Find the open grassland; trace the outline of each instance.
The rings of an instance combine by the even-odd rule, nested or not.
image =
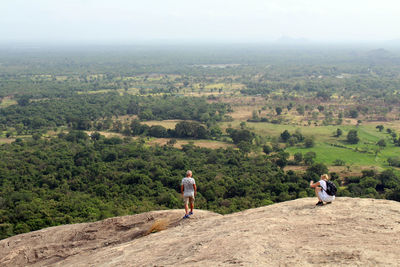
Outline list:
[[[0,144],[4,144],[8,143],[8,144],[13,142],[16,140],[13,138],[1,138],[0,136]]]
[[[113,137],[124,138],[125,136],[119,133],[112,132],[102,131],[96,131],[97,132],[104,136],[108,138]],[[85,131],[86,134],[91,135],[94,131]]]
[[[103,90],[98,90],[84,91],[80,91],[76,93],[80,95],[85,94],[102,94],[111,92],[115,92],[115,90],[111,89],[101,89]]]
[[[240,96],[240,90],[245,87],[244,86],[243,84],[238,84],[240,83],[235,84],[221,83],[211,83],[213,84],[208,84],[203,87],[200,86],[200,84],[195,84],[191,86],[193,87],[182,87],[180,91],[180,93],[182,93],[186,96],[195,96],[199,97],[204,96],[212,96],[210,95],[226,97],[227,95],[231,97],[234,96]],[[228,102],[226,98],[225,101],[221,99],[219,101]]]
[[[305,136],[314,136],[317,141],[329,141],[333,142],[344,141],[348,132],[353,129],[357,131],[362,143],[365,142],[373,142],[374,144],[381,139],[391,139],[390,135],[384,130],[380,132],[375,128],[377,124],[368,124],[356,126],[352,125],[345,125],[313,126],[314,125],[306,126],[302,126],[290,124],[276,124],[259,122],[255,123],[251,122],[246,122],[246,126],[257,134],[264,136],[279,136],[285,129],[292,133],[298,130]],[[230,126],[237,129],[242,121],[236,120],[234,122],[223,122],[221,128],[226,128]],[[338,138],[334,136],[338,128],[343,131],[343,135]],[[392,127],[384,127],[395,129],[400,126],[400,121],[395,127],[395,123],[391,123]],[[383,126],[387,126],[384,122]]]
[[[311,148],[306,148],[301,144],[287,147],[286,151],[292,155],[298,152],[305,153],[312,151],[317,154],[316,161],[324,163],[331,166],[335,161],[339,159],[344,161],[346,165],[357,166],[378,166],[383,168],[388,167],[387,158],[400,155],[400,147],[394,145],[391,137],[384,129],[381,133],[374,127],[378,124],[374,123],[356,126],[349,125],[331,126],[309,126],[287,125],[267,123],[255,123],[247,122],[245,126],[260,136],[269,137],[271,141],[278,138],[283,131],[288,130],[291,134],[299,130],[305,137],[310,136],[314,138],[315,142],[315,146]],[[357,130],[360,141],[358,144],[349,144],[346,139],[347,133],[351,130]],[[227,127],[240,128],[240,121],[228,122],[222,123],[222,128],[226,129]],[[390,124],[384,124],[385,128],[397,129],[399,125],[393,122]],[[377,142],[382,139],[386,141],[387,146],[382,148],[377,145]],[[338,128],[343,131],[343,135],[339,137],[334,136]]]
[[[359,152],[346,148],[334,147],[322,142],[317,142],[314,147],[310,148],[292,147],[287,148],[286,151],[292,154],[299,152],[304,154],[310,151],[315,152],[317,156],[316,158],[316,162],[322,162],[328,165],[333,165],[335,160],[339,159],[344,161],[348,165],[372,166],[377,165],[386,165],[382,157],[375,158],[375,155],[371,153],[365,153]]]
[[[183,120],[165,120],[161,121],[143,121],[142,124],[145,124],[149,126],[158,125],[162,126],[167,129],[174,129],[176,124],[182,121]]]
[[[0,144],[8,144],[13,142],[17,140],[15,139],[25,139],[30,138],[33,136],[31,135],[18,135],[14,134],[11,136],[7,138],[4,133],[0,134]]]
[[[196,97],[213,96],[222,96],[226,93],[222,92],[222,93],[217,92],[201,91],[203,92],[195,91],[191,91],[187,90],[183,95],[192,97]]]
[[[234,145],[218,141],[210,140],[198,140],[178,139],[174,139],[177,141],[174,145],[175,148],[182,148],[182,146],[191,143],[196,146],[201,147],[213,149],[223,148],[234,147]],[[166,145],[169,140],[171,139],[167,138],[148,138],[150,139],[146,143],[150,145]]]
[[[116,117],[117,116],[112,117],[112,120],[115,121],[119,121],[123,123],[128,123],[128,125],[132,121],[138,118],[138,116],[136,115],[124,115],[120,116]]]
[[[246,86],[244,85],[239,83],[235,83],[229,84],[231,83],[225,83],[222,82],[218,83],[212,83],[208,84],[205,86],[203,87],[207,90],[219,89],[223,89],[225,91],[235,91],[243,89]]]
[[[68,76],[57,76],[54,78],[58,81],[66,81],[68,78]]]
[[[4,97],[0,103],[0,108],[4,108],[9,106],[17,104],[17,101],[13,99],[10,97]]]
[[[214,149],[222,148],[235,147],[235,145],[228,143],[219,141],[200,139],[202,140],[179,139],[179,137],[174,145],[175,148],[182,148],[183,145],[192,144],[199,147]],[[134,136],[131,140],[137,140],[141,137],[147,145],[155,146],[156,145],[162,145],[160,146],[166,145],[171,138],[162,138],[144,137]],[[167,128],[173,126],[180,120],[170,120],[166,121],[153,121],[145,122],[151,125],[162,125]],[[126,137],[122,134],[113,132],[105,131],[95,131],[108,138],[117,137],[122,139]],[[0,144],[13,142],[16,139],[12,138],[0,138]],[[60,132],[52,131],[48,131],[43,137],[51,137],[55,136]],[[86,134],[91,135],[94,131],[85,131]],[[27,136],[23,136],[26,138]]]
[[[78,91],[77,93],[78,95],[91,94],[101,94],[113,92],[118,92],[120,96],[124,95],[124,93],[135,95],[139,93],[139,89],[135,88],[128,88],[127,90],[123,89],[106,89],[98,90],[82,91]]]
[[[225,98],[220,98],[219,101],[230,103],[234,111],[231,115],[234,119],[245,120],[252,119],[253,111],[260,118],[265,118],[271,121],[274,120],[280,121],[286,124],[295,124],[301,126],[305,126],[312,125],[316,126],[329,124],[330,125],[336,124],[340,115],[342,119],[340,125],[357,125],[360,119],[363,123],[377,123],[399,121],[399,107],[394,107],[388,108],[385,104],[378,101],[369,104],[366,108],[368,112],[364,110],[360,112],[360,104],[357,99],[340,97],[341,98],[332,98],[328,101],[322,101],[303,94],[299,95],[295,92],[287,93],[279,90],[267,96],[255,95],[244,95],[239,92],[232,94]],[[349,110],[359,110],[357,116],[353,118],[349,118]],[[281,113],[279,116],[275,108],[281,107]],[[299,111],[303,109],[302,113]]]

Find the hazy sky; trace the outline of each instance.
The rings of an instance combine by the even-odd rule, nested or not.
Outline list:
[[[0,42],[19,41],[27,41],[116,42],[127,42],[160,40],[179,41],[186,40],[211,42],[220,41],[250,42],[275,40],[283,36],[289,36],[293,38],[304,38],[314,41],[376,41],[400,39],[400,0],[394,0],[28,0],[27,0],[0,0]]]

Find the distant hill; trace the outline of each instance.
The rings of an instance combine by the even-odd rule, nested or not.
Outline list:
[[[400,203],[386,200],[347,198],[338,198],[333,204],[316,208],[314,198],[303,198],[223,216],[210,212],[195,210],[195,214],[188,220],[182,220],[183,210],[159,211],[108,219],[100,222],[59,226],[16,236],[0,241],[0,266],[229,266],[233,265],[246,266],[397,266],[400,261]]]
[[[283,36],[279,38],[275,41],[278,44],[292,45],[307,44],[311,42],[305,38],[295,38],[287,36]]]
[[[400,48],[400,39],[392,39],[394,40],[390,40],[386,42],[386,43],[390,45],[397,46]]]
[[[394,55],[391,52],[383,48],[378,48],[380,49],[376,49],[368,51],[367,54],[368,56],[376,58],[386,58],[391,57]]]

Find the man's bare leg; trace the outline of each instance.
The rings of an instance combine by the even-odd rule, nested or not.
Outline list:
[[[192,214],[193,212],[194,206],[194,202],[193,200],[190,204],[191,212]]]
[[[185,214],[188,215],[188,204],[186,201],[185,206]]]

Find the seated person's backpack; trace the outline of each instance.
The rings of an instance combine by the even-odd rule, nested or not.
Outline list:
[[[337,189],[334,183],[330,181],[325,181],[326,183],[326,187],[327,189],[325,190],[327,194],[331,196],[335,196],[337,191]]]

